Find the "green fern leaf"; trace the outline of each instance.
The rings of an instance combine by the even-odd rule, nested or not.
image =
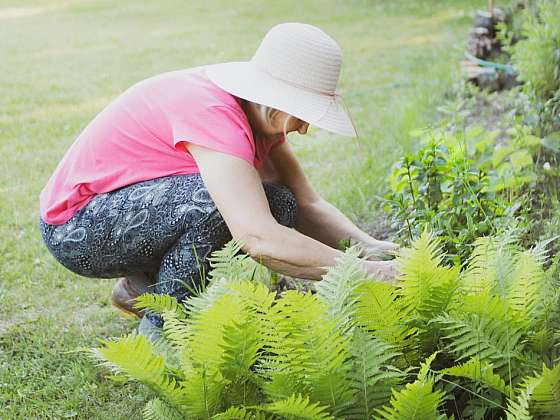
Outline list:
[[[166,368],[163,356],[155,355],[152,348],[152,343],[145,337],[141,335],[132,334],[115,341],[103,341],[104,346],[93,350],[93,354],[105,365],[131,378],[143,383],[151,389],[161,398],[176,408],[180,410],[185,401],[183,391],[183,387],[177,383],[175,379],[166,375]]]
[[[544,274],[543,269],[530,252],[526,252],[519,255],[511,280],[507,298],[510,306],[528,321],[534,323],[539,317],[543,309]]]
[[[339,322],[339,324],[343,331],[347,331],[352,327],[354,318],[355,308],[358,302],[358,290],[361,284],[367,279],[367,275],[358,256],[360,252],[355,246],[347,250],[344,254],[337,262],[336,266],[329,268],[326,274],[323,278],[316,286],[317,294],[322,301],[326,303],[330,315]]]
[[[509,290],[510,280],[515,269],[516,261],[516,255],[515,238],[508,236],[495,238],[485,237],[477,238],[464,278],[464,286],[467,291],[472,294],[493,292],[504,298]]]
[[[354,401],[351,407],[343,411],[342,416],[348,420],[354,419],[358,420],[371,418],[375,409],[390,401],[392,388],[397,386],[404,374],[392,366],[390,362],[397,357],[389,345],[358,328],[353,333],[350,349],[352,357],[352,365],[348,375],[351,381],[351,386],[354,392]]]
[[[359,326],[370,332],[376,337],[401,350],[409,347],[411,339],[417,332],[414,328],[410,328],[406,323],[410,316],[410,310],[402,305],[402,300],[398,298],[395,287],[385,283],[371,282],[361,284],[357,291],[359,296],[356,308],[355,322]]]
[[[211,267],[211,270],[208,276],[210,283],[221,279],[234,280],[248,280],[260,282],[269,283],[270,275],[270,271],[264,266],[241,252],[243,244],[239,241],[232,240],[225,245],[221,250],[214,251],[208,259]]]
[[[143,410],[143,415],[145,420],[184,420],[184,416],[183,416],[176,410],[168,405],[164,402],[157,398],[150,400],[146,405]]]
[[[147,309],[158,313],[171,312],[175,313],[178,318],[182,319],[186,318],[186,312],[183,306],[172,296],[164,294],[146,293],[136,298],[135,307],[139,309]]]
[[[284,400],[276,401],[273,403],[266,406],[260,407],[261,410],[278,415],[285,419],[301,420],[305,419],[312,420],[334,420],[333,416],[329,415],[325,406],[320,406],[319,403],[310,403],[309,397],[304,397],[300,394],[294,394]]]
[[[507,420],[532,420],[534,419],[530,412],[529,408],[530,400],[535,388],[541,383],[541,378],[537,377],[524,378],[525,379],[519,388],[517,399],[509,399],[506,413],[507,417]]]
[[[236,405],[240,404],[245,405],[257,404],[262,398],[262,393],[259,388],[260,378],[254,373],[252,369],[260,354],[262,345],[262,341],[258,334],[258,330],[254,321],[249,319],[242,322],[225,326],[224,331],[224,353],[221,371],[223,376],[228,383],[225,394],[227,395],[227,404]]]
[[[417,380],[424,382],[428,380],[432,380],[433,375],[430,374],[431,369],[431,365],[435,359],[438,353],[439,352],[434,352],[429,356],[422,362],[420,364],[420,368],[417,376]]]
[[[331,407],[333,413],[351,400],[350,382],[346,379],[349,355],[346,347],[349,340],[338,328],[337,322],[330,317],[326,306],[317,296],[309,294],[304,295],[294,291],[288,291],[283,298],[275,302],[269,313],[270,324],[274,329],[268,334],[266,344],[269,354],[264,356],[260,367],[262,374],[270,380],[263,388],[272,399],[286,398],[295,393],[308,392],[312,400]]]
[[[163,312],[164,323],[163,330],[165,337],[179,354],[188,343],[191,336],[191,332],[185,318],[179,317],[177,316],[177,312],[173,311]]]
[[[401,275],[398,293],[401,297],[404,305],[419,317],[428,320],[433,318],[447,310],[459,285],[459,267],[452,268],[440,267],[443,257],[441,242],[428,233],[424,232],[413,244],[412,248],[403,250],[400,260],[401,264]]]
[[[540,381],[533,391],[531,401],[531,412],[539,418],[557,418],[560,414],[560,364],[558,364],[550,369],[544,366],[541,374],[539,375]]]
[[[444,393],[441,391],[433,391],[433,382],[430,380],[424,381],[418,380],[413,383],[409,383],[400,391],[394,391],[389,405],[376,410],[379,418],[387,420],[435,420],[446,419],[446,417],[439,412],[439,408],[443,401]]]
[[[185,409],[189,418],[210,418],[224,408],[223,399],[224,389],[226,385],[219,371],[216,371],[213,366],[210,370],[203,366],[196,366],[189,372],[181,383],[185,391],[184,395]]]
[[[494,365],[499,375],[507,379],[509,384],[516,383],[521,372],[514,368],[523,358],[521,352],[523,348],[522,340],[523,330],[520,325],[503,319],[490,317],[484,314],[470,313],[459,313],[451,315],[445,315],[438,318],[437,322],[443,330],[444,336],[443,341],[448,344],[450,352],[456,355],[458,361],[466,361],[476,357]]]
[[[506,385],[504,380],[497,374],[493,372],[493,367],[489,364],[481,361],[477,356],[464,363],[448,368],[436,371],[438,373],[458,377],[468,378],[469,379],[482,384],[490,388],[497,390],[506,395],[510,395],[511,391],[510,387]]]

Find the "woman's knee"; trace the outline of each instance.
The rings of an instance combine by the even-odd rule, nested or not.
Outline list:
[[[263,185],[269,204],[273,216],[274,216],[278,223],[288,227],[294,228],[296,224],[297,214],[297,203],[294,194],[287,186],[268,182],[264,182]]]

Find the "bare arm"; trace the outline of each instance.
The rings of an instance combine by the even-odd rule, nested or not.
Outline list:
[[[382,254],[393,254],[398,250],[398,246],[390,242],[377,240],[361,230],[334,206],[323,199],[314,191],[288,144],[285,143],[271,151],[270,159],[275,175],[276,180],[288,186],[294,192],[298,206],[298,220],[297,229],[302,233],[334,248],[338,248],[341,241],[350,239],[352,244],[359,244],[364,250],[364,256],[371,254],[374,258]]]
[[[271,214],[261,180],[256,170],[246,162],[238,158],[191,144],[186,147],[194,158],[200,170],[204,183],[234,238],[243,242],[243,250],[253,258],[274,270],[291,276],[318,280],[325,272],[324,267],[333,266],[341,252],[295,230],[279,225]]]

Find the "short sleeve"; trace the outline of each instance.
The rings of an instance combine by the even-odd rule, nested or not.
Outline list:
[[[170,117],[170,121],[173,137],[173,143],[175,147],[182,142],[190,143],[235,156],[244,160],[254,166],[255,144],[251,133],[247,126],[246,117],[234,109],[226,106],[211,106],[197,112],[178,116],[174,115]]]

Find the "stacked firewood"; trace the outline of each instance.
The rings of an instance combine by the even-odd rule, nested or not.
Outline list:
[[[497,28],[499,23],[507,22],[508,18],[503,10],[499,8],[491,8],[493,2],[489,1],[489,11],[477,11],[475,16],[473,28],[471,28],[467,42],[466,49],[467,60],[461,61],[461,67],[464,77],[468,80],[484,89],[492,91],[508,89],[517,84],[515,73],[511,67],[498,64],[492,62],[502,53],[501,43],[497,38]]]

